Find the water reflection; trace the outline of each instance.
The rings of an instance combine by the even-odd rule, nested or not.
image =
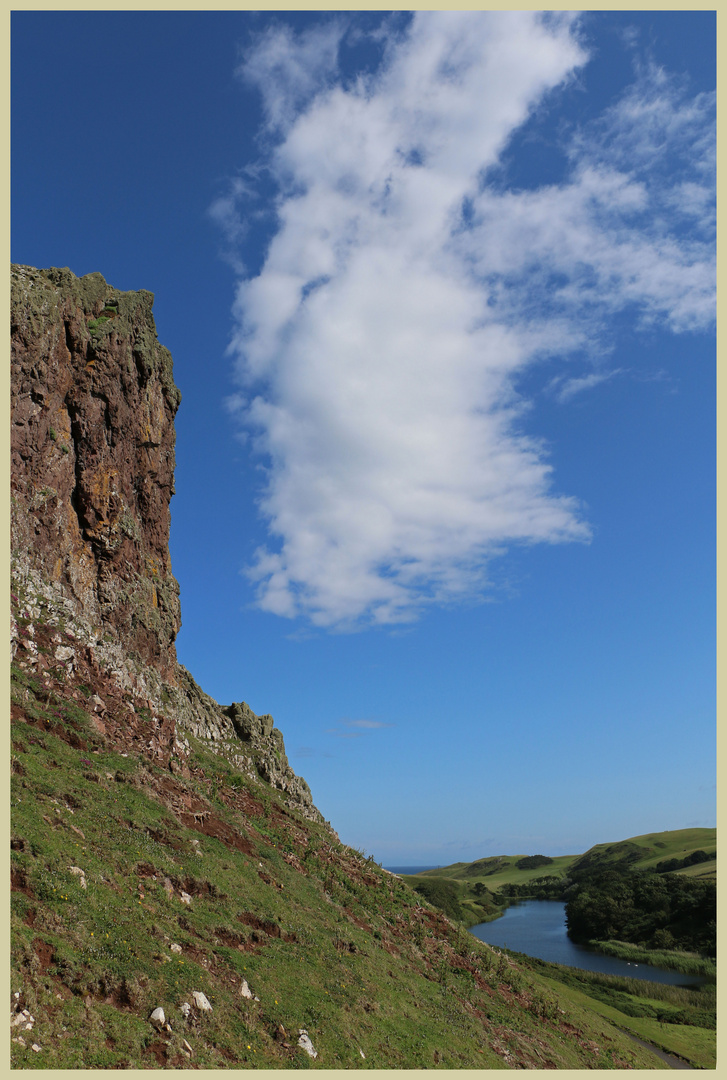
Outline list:
[[[470,932],[481,940],[497,947],[505,947],[544,960],[591,971],[677,985],[699,985],[707,981],[703,978],[601,955],[573,942],[568,938],[565,917],[565,904],[559,901],[526,900],[506,909],[505,914],[499,919],[471,927]]]

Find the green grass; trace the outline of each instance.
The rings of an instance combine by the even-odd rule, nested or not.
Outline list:
[[[26,1046],[11,1043],[13,1068],[205,1068],[452,1068],[652,1066],[651,1057],[594,1014],[568,1005],[535,974],[501,956],[432,909],[406,885],[336,839],[325,826],[309,822],[284,806],[280,793],[236,773],[230,764],[193,738],[192,776],[185,781],[104,743],[82,706],[91,687],[78,688],[78,702],[58,679],[47,690],[36,677],[15,668],[13,686],[11,988],[37,1020]],[[182,824],[183,798],[202,800],[217,821],[229,829],[227,843]],[[179,1009],[195,989],[205,992],[214,1009],[185,1022]],[[160,1036],[147,1021],[153,1007],[163,1006],[173,1031]],[[320,1056],[313,1061],[296,1045],[299,1029],[306,1028]],[[239,994],[243,978],[260,1000],[251,1002]],[[183,1038],[193,1047],[193,1060],[183,1055]],[[83,869],[87,888],[70,869],[74,865]],[[192,895],[189,906],[181,902],[182,889]]]
[[[715,1069],[716,1065],[716,1031],[704,1028],[670,1023],[646,1017],[634,1017],[573,987],[565,987],[562,991],[566,999],[573,1004],[582,1004],[622,1029],[630,1032],[655,1046],[688,1062],[695,1068]],[[554,986],[561,986],[560,980],[547,980]],[[649,999],[639,999],[634,996],[634,1001]]]
[[[716,977],[716,964],[711,960],[694,953],[677,950],[649,950],[627,943],[614,941],[592,942],[591,947],[604,954],[637,963],[643,963],[669,970],[674,970],[686,974]]]
[[[518,962],[544,978],[548,985],[557,986],[568,1001],[585,1005],[601,1016],[650,1043],[689,1062],[696,1068],[715,1068],[716,989],[713,983],[686,987],[575,969],[514,953]]]

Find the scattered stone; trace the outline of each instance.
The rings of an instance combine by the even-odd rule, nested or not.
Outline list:
[[[362,1049],[360,1048],[359,1047],[359,1052],[361,1057],[365,1060],[365,1055]]]
[[[298,1045],[306,1051],[310,1057],[317,1058],[318,1055],[305,1029],[299,1029],[299,1034]]]
[[[192,995],[198,1008],[202,1011],[212,1011],[212,1007],[207,997],[203,992],[193,991]]]
[[[40,1052],[42,1048],[36,1043],[33,1043],[31,1047],[32,1051],[37,1052],[35,1053]]]
[[[27,1045],[24,1038],[21,1036],[17,1036],[12,1039],[12,1041],[19,1044],[23,1046]]]
[[[181,953],[182,951],[182,946],[176,943],[172,943],[170,947],[171,951],[175,953]]]
[[[165,1025],[166,1019],[164,1011],[162,1007],[158,1007],[154,1009],[149,1018],[151,1024],[160,1031]]]
[[[55,651],[55,659],[60,662],[65,662],[75,658],[75,650],[69,646],[58,646]]]
[[[100,710],[104,712],[107,711],[106,706],[102,699],[98,695],[94,694],[91,698],[91,700],[94,704],[94,711]]]
[[[184,1002],[180,1007],[180,1010],[185,1018],[188,1018],[191,1012],[191,1006],[188,1002]]]
[[[81,829],[70,824],[69,827],[71,830],[85,840],[85,835]]]
[[[24,1024],[25,1030],[32,1030],[34,1022],[34,1018],[27,1009],[24,1009],[12,1017],[10,1026],[13,1028]]]
[[[193,1055],[193,1051],[190,1045],[185,1038],[182,1041],[183,1047],[189,1054],[191,1056]]]
[[[246,998],[251,999],[253,998],[253,995],[246,980],[243,978],[240,990],[240,995]]]
[[[183,891],[180,894],[180,898],[182,902],[188,906],[191,902],[191,896],[187,892]]]

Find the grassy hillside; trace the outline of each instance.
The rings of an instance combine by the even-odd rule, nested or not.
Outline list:
[[[646,834],[617,843],[596,845],[573,862],[574,869],[598,865],[606,868],[615,865],[627,865],[634,869],[655,870],[658,864],[670,859],[684,859],[700,849],[715,856],[714,862],[696,864],[699,868],[698,872],[701,877],[710,872],[713,877],[716,872],[716,829],[694,828]],[[693,866],[686,872],[693,872]]]
[[[676,871],[691,876],[716,876],[716,829],[695,828],[647,834],[618,842],[598,844],[581,854],[552,857],[548,863],[537,866],[521,868],[517,864],[530,856],[517,855],[484,857],[469,863],[458,863],[424,872],[417,876],[425,879],[442,878],[461,883],[460,894],[464,896],[476,882],[482,882],[492,893],[505,884],[523,884],[547,876],[566,878],[572,870],[595,865],[605,868],[626,865],[634,869],[654,870],[657,864],[668,859],[683,859],[699,850],[715,854],[715,859]]]
[[[284,806],[283,793],[238,772],[206,743],[192,736],[188,775],[175,774],[151,764],[142,751],[112,743],[90,719],[89,689],[67,684],[62,667],[43,678],[14,666],[12,717],[12,1063],[15,1068],[459,1068],[658,1068],[664,1065],[628,1039],[610,1020],[572,1000],[543,976],[492,950],[424,902],[407,885],[337,840],[330,829]],[[166,1014],[156,1027],[149,1017],[159,1007]]]

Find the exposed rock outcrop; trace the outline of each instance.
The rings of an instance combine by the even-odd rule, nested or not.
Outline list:
[[[282,736],[268,715],[258,717],[245,703],[222,707],[204,693],[177,660],[174,642],[181,624],[179,592],[169,556],[170,501],[174,491],[174,418],[182,398],[174,382],[171,354],[158,342],[149,291],[122,292],[109,286],[98,272],[78,279],[69,269],[11,267],[12,569],[14,605],[40,627],[12,628],[12,647],[22,664],[41,671],[50,664],[65,667],[68,676],[88,681],[99,699],[97,726],[116,741],[132,740],[174,771],[184,771],[190,732],[251,776],[257,776],[285,792],[291,806],[319,821],[307,783],[289,767]]]

